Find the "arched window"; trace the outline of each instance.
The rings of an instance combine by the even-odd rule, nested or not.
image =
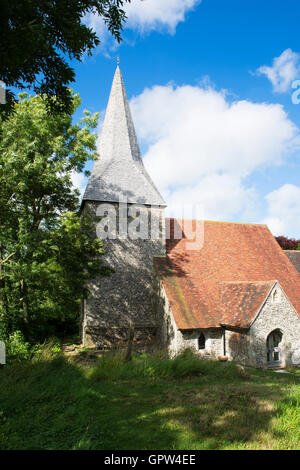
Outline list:
[[[281,360],[281,350],[280,346],[282,339],[282,332],[278,329],[276,329],[269,334],[267,338],[267,361],[270,362],[280,362]]]
[[[205,349],[205,344],[206,340],[204,335],[201,331],[201,333],[198,339],[198,348],[199,350],[204,349]]]

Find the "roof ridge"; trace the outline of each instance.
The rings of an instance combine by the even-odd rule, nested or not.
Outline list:
[[[265,280],[257,281],[219,281],[219,284],[273,284],[279,281],[277,280],[275,280],[271,279],[273,280],[263,281]]]
[[[180,221],[184,221],[201,222],[206,222],[220,224],[242,225],[252,226],[267,227],[267,225],[265,224],[255,223],[237,222],[221,221],[205,219],[185,219],[178,217],[165,217],[165,219]],[[290,251],[292,250],[287,250]]]

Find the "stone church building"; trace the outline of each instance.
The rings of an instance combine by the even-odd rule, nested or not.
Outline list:
[[[210,358],[223,358],[254,366],[273,366],[300,365],[300,275],[293,260],[288,258],[265,225],[229,223],[209,221],[187,221],[164,218],[166,204],[144,167],[120,69],[116,68],[100,139],[99,158],[95,163],[82,201],[82,212],[90,212],[95,218],[95,235],[103,239],[105,251],[104,262],[115,271],[109,276],[92,279],[89,284],[90,297],[82,305],[82,341],[85,346],[101,348],[119,347],[125,344],[130,322],[134,325],[136,344],[166,349],[172,356],[187,348],[193,348],[200,356]],[[190,232],[185,231],[188,222],[193,234],[203,233],[203,239],[198,248],[190,248]]]

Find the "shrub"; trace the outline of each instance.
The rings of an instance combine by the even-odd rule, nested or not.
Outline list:
[[[274,238],[276,239],[276,240],[283,250],[299,250],[300,242],[300,240],[295,240],[297,239],[290,238],[283,236],[278,236]]]
[[[51,360],[61,354],[62,350],[60,342],[57,338],[53,337],[48,340],[43,344],[38,344],[32,345],[28,342],[26,342],[23,335],[21,331],[18,330],[8,336],[2,335],[0,330],[0,340],[4,340],[6,347],[7,364],[10,364],[14,362],[22,362],[31,359],[35,362],[40,360],[45,361]]]
[[[47,362],[51,361],[56,358],[62,357],[62,350],[60,342],[56,337],[49,338],[45,343],[35,345],[32,349],[32,363],[43,362]]]
[[[24,340],[24,337],[21,331],[16,331],[9,335],[7,341],[5,342],[6,344],[7,361],[10,362],[15,361],[20,362],[29,359],[32,353],[30,344]]]

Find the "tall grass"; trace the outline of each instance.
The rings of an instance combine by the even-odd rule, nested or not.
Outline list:
[[[300,391],[299,386],[298,388],[290,390],[283,400],[282,398],[277,404],[277,434],[281,434],[283,436],[286,434],[292,435],[294,440],[295,444],[300,442]]]
[[[121,450],[138,449],[275,449],[298,449],[300,440],[299,391],[299,378],[294,374],[276,374],[271,371],[247,370],[248,376],[246,381],[241,368],[232,363],[224,364],[217,361],[202,360],[188,350],[172,360],[162,354],[148,355],[134,355],[132,361],[124,363],[122,353],[104,355],[93,362],[79,357],[66,357],[60,350],[59,346],[54,341],[41,346],[30,359],[22,362],[16,361],[0,369],[0,449],[117,449]]]
[[[225,364],[215,360],[202,360],[190,350],[186,350],[174,358],[169,358],[165,355],[160,353],[149,355],[145,354],[139,355],[134,355],[130,362],[124,362],[123,357],[121,353],[109,353],[100,357],[96,366],[91,372],[90,377],[97,381],[102,380],[110,380],[140,378],[141,377],[154,379],[203,375],[210,375],[222,377],[243,377],[241,370],[232,363]]]

